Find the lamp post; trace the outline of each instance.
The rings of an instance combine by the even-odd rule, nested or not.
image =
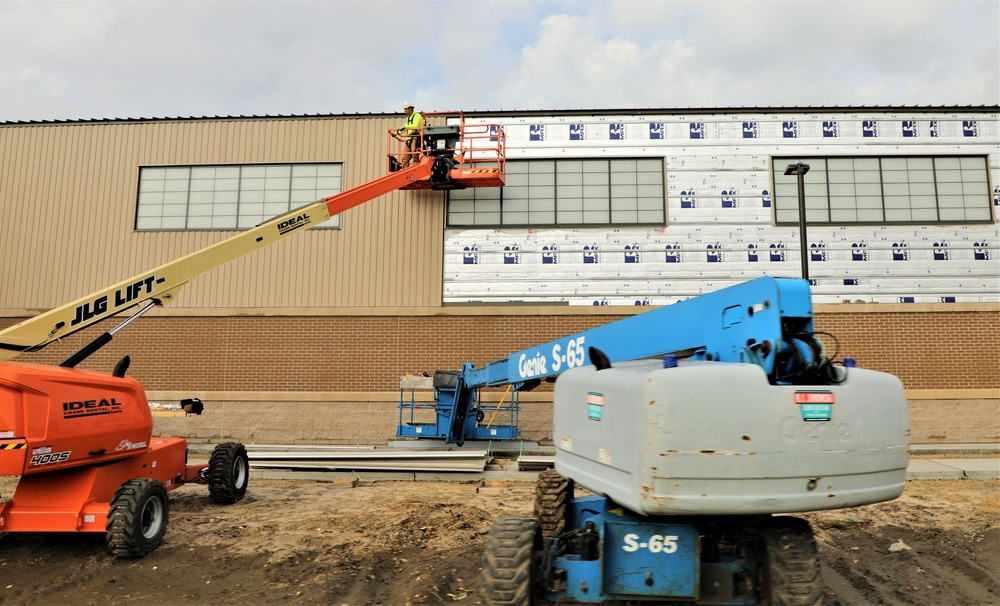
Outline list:
[[[801,260],[801,273],[803,279],[809,280],[808,263],[808,243],[806,233],[806,220],[804,176],[809,170],[810,166],[799,161],[797,163],[788,165],[784,173],[787,176],[793,175],[797,177],[798,191],[798,200]]]

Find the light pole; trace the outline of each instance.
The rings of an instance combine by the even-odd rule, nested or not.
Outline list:
[[[801,273],[803,279],[809,280],[808,263],[808,243],[806,233],[806,220],[804,176],[809,170],[810,166],[799,161],[798,163],[788,165],[783,175],[793,175],[797,176],[798,191],[798,200],[801,260]]]

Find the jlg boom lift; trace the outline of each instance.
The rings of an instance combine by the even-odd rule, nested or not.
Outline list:
[[[903,492],[909,447],[909,421],[903,385],[892,375],[859,368],[848,358],[836,363],[814,328],[808,281],[764,277],[516,352],[480,368],[466,363],[460,371],[438,371],[433,378],[437,396],[454,409],[447,441],[461,444],[481,388],[508,385],[523,391],[555,377],[554,414],[555,469],[540,474],[533,515],[497,518],[489,532],[483,557],[482,596],[486,605],[529,606],[538,597],[552,602],[673,601],[721,606],[819,606],[824,598],[819,559],[811,528],[803,519],[775,514],[842,508],[893,500]],[[584,487],[594,495],[574,498],[574,484]]]
[[[136,380],[124,376],[130,359],[125,356],[111,374],[78,369],[74,366],[112,339],[116,332],[155,306],[170,303],[182,285],[201,274],[305,230],[351,208],[397,189],[445,189],[503,185],[505,166],[504,134],[500,126],[485,124],[467,126],[460,112],[440,112],[448,124],[423,128],[417,161],[410,167],[292,211],[225,240],[0,331],[0,475],[21,476],[11,500],[0,503],[0,532],[103,532],[114,556],[141,557],[159,545],[168,524],[168,491],[189,483],[208,484],[212,501],[231,504],[245,496],[250,470],[244,446],[233,442],[217,446],[207,465],[188,465],[186,439],[152,436],[153,419],[143,389]],[[142,306],[122,324],[100,336],[57,367],[7,361],[24,352],[33,351],[135,306]],[[403,150],[398,146],[389,150],[392,162]]]

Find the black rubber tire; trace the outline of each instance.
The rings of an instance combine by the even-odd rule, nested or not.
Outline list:
[[[569,503],[574,497],[574,484],[572,480],[561,476],[555,469],[547,469],[539,474],[536,486],[534,509],[534,516],[538,519],[541,529],[543,539],[559,536],[565,533],[570,524],[569,515]]]
[[[762,583],[764,604],[771,606],[822,606],[825,588],[821,575],[819,555],[811,527],[807,521],[794,517],[782,516],[765,519],[760,528],[760,542],[763,554],[763,577]]]
[[[136,558],[145,556],[152,551],[160,544],[165,533],[169,517],[169,504],[166,491],[162,483],[150,478],[140,478],[127,481],[118,490],[112,500],[106,525],[106,540],[111,553],[117,558]]]
[[[524,516],[502,516],[494,521],[489,530],[486,540],[482,563],[481,584],[481,598],[484,606],[530,606],[535,603],[534,596],[535,587],[534,552],[542,547],[538,522],[535,518]]]
[[[245,496],[249,480],[249,461],[245,447],[239,443],[224,443],[219,445],[214,449],[209,461],[208,480],[210,497],[213,502],[221,504],[231,504],[240,500]]]

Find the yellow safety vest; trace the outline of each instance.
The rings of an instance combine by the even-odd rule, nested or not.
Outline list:
[[[405,127],[400,129],[400,134],[410,138],[418,136],[423,124],[422,114],[415,111],[408,116]]]

